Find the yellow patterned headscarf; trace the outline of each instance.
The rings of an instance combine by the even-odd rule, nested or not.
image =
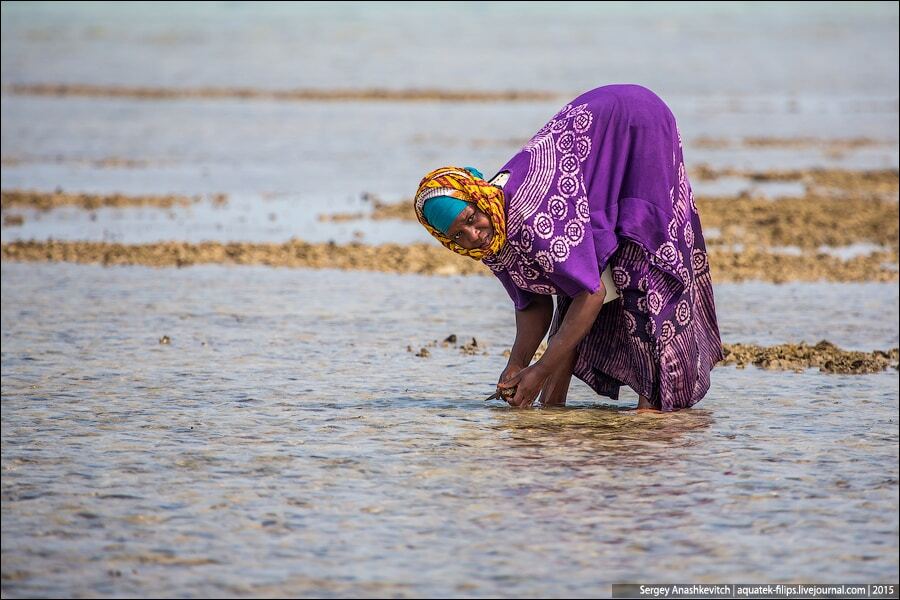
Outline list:
[[[465,169],[457,167],[442,167],[427,174],[420,183],[414,201],[417,218],[427,231],[447,248],[457,253],[480,261],[484,256],[498,252],[506,242],[506,217],[502,190],[475,176]],[[493,238],[488,249],[467,249],[454,242],[441,232],[430,225],[424,216],[423,208],[426,201],[436,196],[451,196],[467,202],[473,203],[489,217],[494,231]]]

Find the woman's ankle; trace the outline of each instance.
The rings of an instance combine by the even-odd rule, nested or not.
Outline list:
[[[641,395],[639,395],[639,399],[637,407],[638,410],[653,409],[655,408],[651,403],[648,398]]]

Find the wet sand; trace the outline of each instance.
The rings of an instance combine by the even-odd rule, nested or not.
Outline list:
[[[862,196],[838,197],[814,194],[798,197],[786,197],[775,200],[746,196],[698,197],[696,201],[704,228],[717,228],[721,233],[717,238],[707,237],[707,244],[723,243],[768,246],[793,246],[810,249],[825,246],[838,247],[863,242],[896,248],[898,244],[900,215],[900,205],[895,201]],[[411,201],[388,203],[375,201],[369,218],[376,220],[394,219],[403,220],[416,220]],[[338,222],[365,219],[365,213],[354,212],[319,216],[320,220]]]
[[[733,364],[741,368],[751,365],[767,369],[786,370],[801,370],[816,368],[825,373],[864,374],[880,372],[892,367],[897,369],[900,350],[896,347],[886,351],[863,352],[842,350],[830,342],[824,340],[812,346],[805,343],[793,344],[783,344],[770,347],[763,347],[747,344],[723,344],[724,359],[723,364]]]
[[[820,148],[830,151],[839,152],[864,148],[890,146],[897,142],[890,140],[880,140],[864,136],[848,138],[838,138],[792,137],[750,136],[744,137],[739,140],[701,136],[692,141],[693,146],[704,149],[716,149],[736,147],[757,148],[785,148],[789,149]]]
[[[456,255],[439,246],[420,244],[405,245],[393,244],[371,246],[355,243],[343,245],[327,243],[307,243],[296,239],[282,244],[270,243],[230,243],[208,242],[194,244],[185,242],[169,242],[137,245],[97,242],[25,241],[2,244],[2,259],[29,262],[47,262],[99,263],[106,265],[142,265],[160,267],[184,266],[210,263],[315,268],[446,275],[488,274],[488,270],[479,262]]]
[[[824,373],[847,374],[868,374],[881,372],[891,368],[897,369],[900,356],[900,348],[896,347],[889,350],[877,350],[869,352],[843,350],[828,340],[823,340],[812,346],[804,342],[782,344],[768,347],[752,344],[723,344],[723,365],[735,365],[740,368],[751,366],[772,370],[787,370],[800,371],[815,368]],[[483,343],[479,344],[476,338],[470,338],[468,342],[460,343],[459,337],[452,333],[440,342],[436,340],[419,346],[418,352],[413,346],[407,346],[406,351],[420,358],[430,358],[438,348],[451,349],[463,355],[491,355]],[[543,341],[533,357],[533,362],[539,360],[548,346]],[[502,352],[504,358],[511,354],[509,349]]]
[[[717,228],[721,234],[713,239],[707,239],[708,243],[748,244],[759,246],[794,246],[808,249],[823,246],[838,247],[863,242],[894,248],[898,247],[900,207],[896,201],[862,197],[834,197],[810,194],[800,197],[787,197],[774,200],[744,196],[732,197],[701,197],[696,200],[704,228]]]
[[[19,241],[2,244],[2,259],[6,261],[97,263],[105,265],[140,265],[167,267],[209,263],[356,270],[437,275],[488,275],[490,271],[479,262],[453,254],[437,244],[383,245],[312,243],[295,240],[281,244],[266,243],[172,242],[134,245],[102,242],[69,242],[52,241]],[[845,260],[826,254],[809,252],[799,255],[769,253],[757,250],[732,251],[712,249],[709,254],[715,282],[754,280],[775,282],[802,281],[858,282],[867,281],[898,281],[897,252],[880,252]]]
[[[777,149],[800,150],[819,149],[825,157],[838,160],[845,157],[847,153],[864,149],[889,148],[896,145],[896,140],[876,139],[869,137],[826,139],[807,137],[791,138],[769,137],[746,137],[739,139],[715,138],[703,136],[685,142],[690,148],[700,150],[733,150],[737,149],[768,150]],[[469,142],[473,148],[498,147],[520,147],[527,143],[528,138],[516,137],[507,138],[473,138]],[[417,143],[425,143],[429,141],[428,135],[418,134],[411,140]]]
[[[377,101],[394,102],[447,101],[458,102],[536,102],[564,98],[559,93],[522,90],[494,91],[478,90],[454,90],[427,88],[407,89],[370,88],[366,89],[325,89],[305,88],[284,90],[236,87],[208,87],[186,88],[77,84],[11,84],[4,87],[4,91],[12,94],[33,96],[125,98],[151,100],[208,99],[270,100],[303,102]]]
[[[217,205],[227,204],[227,195],[219,193],[208,196],[160,195],[93,194],[69,193],[61,191],[48,192],[14,189],[0,192],[0,204],[3,210],[13,207],[19,208],[26,207],[45,211],[64,206],[73,206],[89,210],[93,210],[105,207],[123,207],[150,206],[162,208],[170,208],[176,206],[187,206],[207,199]]]
[[[143,160],[133,159],[116,156],[110,156],[103,158],[95,159],[59,156],[11,155],[0,157],[0,165],[7,167],[14,167],[29,164],[37,164],[44,163],[86,166],[103,169],[110,168],[137,169],[173,164],[168,161],[162,160]]]
[[[863,242],[896,249],[900,238],[900,204],[886,197],[897,197],[897,171],[871,172],[851,172],[831,171],[820,177],[822,181],[843,190],[854,190],[853,194],[836,196],[812,192],[800,197],[786,197],[775,200],[747,195],[727,196],[699,196],[697,202],[705,228],[718,228],[720,235],[706,239],[712,245],[719,243],[764,246],[793,246],[810,249],[826,246],[838,247]],[[205,198],[200,196],[164,195],[86,194],[12,189],[2,192],[2,208],[25,207],[48,210],[62,206],[73,206],[89,210],[105,207],[124,207],[147,206],[163,208],[188,205],[208,199],[215,204],[226,204],[226,194],[215,194]],[[415,220],[411,202],[387,203],[375,198],[371,214],[360,211],[319,215],[319,221],[345,222],[370,218],[374,220]],[[766,177],[793,176],[797,174],[786,172],[782,174],[768,173]],[[817,180],[809,172],[797,176]]]
[[[7,214],[3,216],[3,227],[9,227],[22,226],[25,220],[23,215],[15,215]]]
[[[763,250],[749,249],[740,252],[729,250],[718,250],[714,247],[709,250],[709,257],[714,282],[735,282],[753,280],[781,283],[792,281],[821,281],[844,282],[883,281],[898,281],[898,254],[896,250],[891,252],[878,252],[845,260],[820,252],[807,252],[801,255],[794,255],[770,253]]]
[[[742,178],[757,182],[800,182],[805,185],[807,194],[829,192],[853,197],[874,196],[879,197],[893,195],[894,201],[900,185],[900,175],[896,169],[855,170],[834,168],[798,169],[780,170],[776,169],[764,170],[751,170],[736,168],[714,168],[704,164],[691,168],[690,175],[699,180],[713,180],[725,177]]]

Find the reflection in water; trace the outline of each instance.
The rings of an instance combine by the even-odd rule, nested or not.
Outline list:
[[[569,465],[573,462],[586,466],[614,459],[626,465],[641,466],[663,460],[672,448],[691,446],[693,438],[687,434],[708,428],[713,422],[713,412],[699,408],[668,414],[638,411],[623,406],[597,405],[533,410],[497,410],[497,423],[492,427],[509,440],[511,449],[529,448],[543,458],[550,458],[563,453]]]

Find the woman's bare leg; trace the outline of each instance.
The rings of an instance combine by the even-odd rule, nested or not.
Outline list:
[[[558,367],[550,376],[545,383],[542,389],[540,400],[541,405],[545,407],[556,406],[565,406],[567,394],[577,356],[577,352],[573,350],[563,358]]]
[[[662,414],[660,410],[655,408],[650,402],[648,398],[639,394],[639,401],[636,410],[640,412],[646,411],[651,412],[661,413]]]

